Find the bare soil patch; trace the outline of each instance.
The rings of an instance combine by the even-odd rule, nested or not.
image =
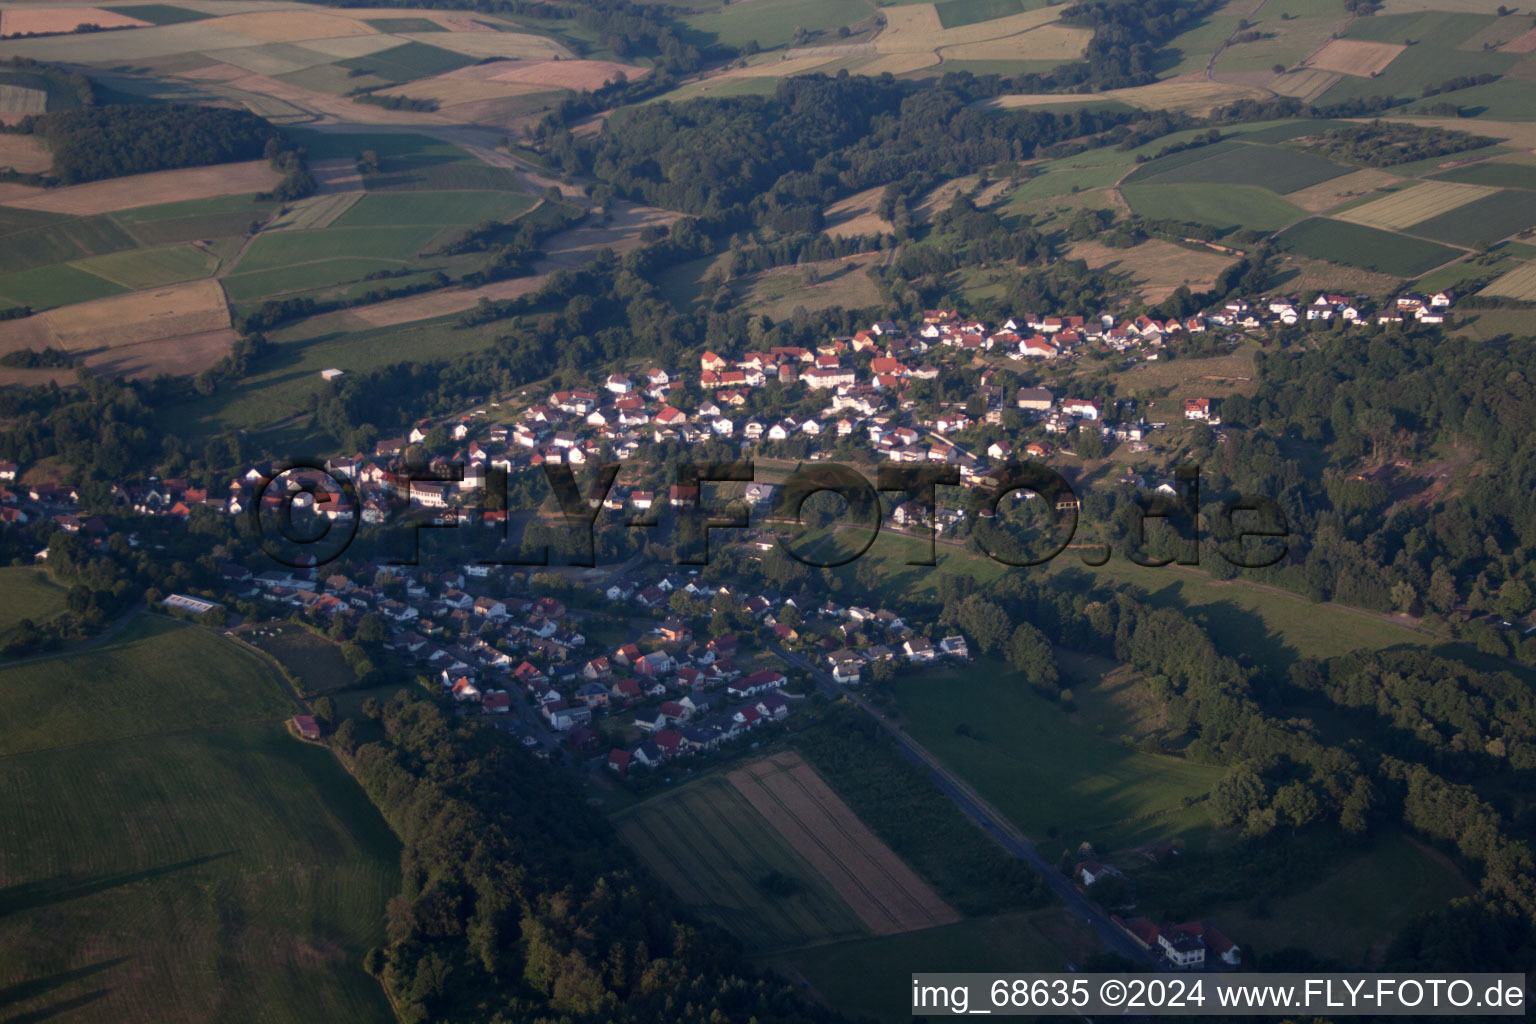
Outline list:
[[[338,330],[391,326],[460,313],[477,305],[482,300],[497,301],[520,297],[535,291],[545,283],[548,275],[536,275],[496,282],[471,289],[442,289],[345,310],[315,318],[315,324],[334,325]]]
[[[952,923],[961,918],[938,894],[862,823],[852,811],[797,753],[782,753],[730,773],[729,780],[803,858],[815,868],[875,934],[887,935]]]
[[[877,215],[875,211],[885,186],[878,186],[855,194],[828,206],[824,212],[827,234],[834,237],[854,237],[894,233],[894,223]]]
[[[137,344],[169,338],[221,330],[231,327],[230,313],[222,288],[216,280],[206,279],[68,305],[40,314],[63,348],[78,352]]]
[[[97,8],[81,7],[61,8],[11,8],[0,12],[0,36],[52,33],[68,33],[83,25],[92,24],[104,29],[147,27],[150,23],[143,20]]]
[[[1307,67],[1360,77],[1372,77],[1382,71],[1400,54],[1407,48],[1403,45],[1343,39],[1334,39],[1304,62]]]
[[[257,192],[270,189],[280,180],[280,176],[264,160],[155,172],[35,192],[30,195],[2,199],[5,205],[46,212],[86,216],[178,201]]]
[[[1536,27],[1509,41],[1499,48],[1502,52],[1515,53],[1528,53],[1536,51]]]

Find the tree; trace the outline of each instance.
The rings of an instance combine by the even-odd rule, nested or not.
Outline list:
[[[1015,628],[1008,642],[1007,656],[1010,667],[1024,675],[1028,684],[1038,689],[1054,692],[1058,686],[1059,675],[1055,656],[1049,641],[1041,631],[1031,624],[1024,622]]]
[[[1236,766],[1213,788],[1209,807],[1214,823],[1219,827],[1228,827],[1245,822],[1249,816],[1267,802],[1268,793],[1263,781],[1250,767],[1245,764]]]
[[[1074,439],[1074,451],[1081,459],[1088,460],[1103,458],[1105,452],[1103,437],[1099,427],[1093,421],[1079,426]]]
[[[328,725],[334,723],[336,711],[333,700],[327,696],[322,696],[315,699],[312,703],[312,711],[315,719]]]
[[[969,597],[961,604],[957,618],[959,627],[970,636],[982,653],[989,654],[1000,650],[1009,636],[1009,620],[1007,615],[997,603],[977,593]]]

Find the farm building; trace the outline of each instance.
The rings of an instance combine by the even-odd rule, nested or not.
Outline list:
[[[221,607],[219,603],[179,594],[169,594],[162,602],[166,607],[178,609],[194,614],[200,615]]]
[[[319,725],[313,716],[303,715],[296,715],[291,720],[292,726],[300,738],[313,741],[320,739],[321,733]]]
[[[328,368],[321,371],[320,376],[327,381],[331,381],[343,376],[345,371],[337,368]]]

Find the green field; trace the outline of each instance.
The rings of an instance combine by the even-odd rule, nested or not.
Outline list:
[[[1498,187],[1536,190],[1536,166],[1498,161],[1484,161],[1456,168],[1431,176],[1435,179]]]
[[[292,709],[268,671],[233,645],[200,629],[145,617],[103,649],[0,670],[6,695],[0,762],[0,916],[0,990],[14,1021],[67,1017],[148,1024],[191,1019],[384,1022],[393,1018],[380,989],[361,969],[362,951],[383,939],[383,905],[398,888],[398,845],[367,799],[326,750],[292,740],[281,721]]]
[[[942,27],[946,29],[988,21],[1021,13],[1027,9],[1023,0],[943,0],[935,5]]]
[[[1060,972],[1099,948],[1099,940],[1089,927],[1058,908],[969,919],[954,924],[899,935],[848,941],[804,951],[764,958],[766,965],[793,979],[802,977],[833,1007],[851,1015],[868,1016],[885,1024],[906,1024],[913,1021],[909,982],[913,971],[954,972]]]
[[[1227,933],[1266,952],[1296,946],[1340,961],[1348,969],[1373,966],[1370,962],[1415,915],[1443,908],[1449,899],[1472,894],[1472,888],[1445,858],[1397,831],[1389,831],[1372,840],[1369,846],[1341,858],[1327,876],[1308,888],[1270,902],[1262,915],[1242,904],[1211,908],[1210,913]]]
[[[84,257],[131,249],[139,243],[108,216],[78,218],[59,218],[43,221],[22,217],[6,217],[15,228],[6,233],[0,249],[0,274],[27,270]],[[29,221],[34,226],[23,226]]]
[[[1002,664],[981,660],[969,666],[937,668],[899,679],[894,688],[906,729],[1032,837],[1042,839],[1053,829],[1069,846],[1087,840],[1103,851],[1179,837],[1198,839],[1207,832],[1210,819],[1202,807],[1182,808],[1181,799],[1203,797],[1225,770],[1137,752],[1072,724],[1064,711],[1029,688],[1021,678]],[[968,725],[973,735],[957,735],[956,726]]]
[[[30,619],[35,623],[42,624],[65,610],[66,591],[51,580],[45,571],[29,566],[0,568],[0,645],[9,640],[23,619]]]
[[[1350,169],[1318,156],[1291,149],[1226,141],[1172,155],[1146,164],[1127,177],[1126,182],[1138,184],[1212,184],[1260,186],[1282,194],[1298,190],[1347,173]]]
[[[1460,14],[1436,11],[1422,13],[1355,18],[1343,38],[1398,44],[1413,42],[1376,77],[1345,75],[1318,100],[1321,106],[1378,95],[1418,98],[1426,87],[1437,85],[1452,78],[1506,73],[1520,60],[1520,55],[1480,50],[1462,50],[1457,47],[1496,21],[1492,14]],[[1465,102],[1452,92],[1430,97],[1427,102]],[[1516,83],[1529,96],[1527,83]]]
[[[131,5],[102,8],[105,10],[143,20],[155,25],[170,25],[202,20],[213,16],[202,12],[166,4],[151,3],[149,4]]]
[[[796,28],[803,28],[808,31],[829,31],[852,24],[871,16],[872,8],[861,0],[754,0],[750,3],[734,3],[719,11],[686,16],[683,20],[690,28],[714,41],[727,46],[740,47],[753,42],[766,49],[787,45],[792,41]]]
[[[1321,218],[1311,218],[1285,231],[1277,239],[1279,246],[1306,256],[1402,277],[1415,277],[1456,258],[1460,251],[1434,243],[1360,225]]]
[[[689,910],[733,932],[749,951],[761,952],[868,935],[868,931],[823,877],[809,865],[723,776],[714,774],[620,812],[614,820],[620,836],[654,874],[666,882]],[[793,880],[794,891],[778,896],[764,889],[763,880],[773,872]]]
[[[335,62],[336,66],[354,70],[364,70],[380,78],[397,83],[438,75],[476,63],[475,59],[424,43],[413,41],[369,55]]]
[[[157,248],[133,250],[76,261],[71,265],[132,290],[208,277],[218,270],[219,258],[212,253],[193,244],[186,243]]]
[[[430,19],[422,17],[399,17],[397,18],[373,18],[365,19],[366,24],[382,33],[390,34],[440,32],[446,31],[441,25]]]
[[[361,280],[371,273],[396,271],[402,268],[402,261],[356,257],[323,260],[247,273],[234,274],[223,279],[226,294],[234,302],[247,302],[273,296],[331,288]],[[393,280],[380,282],[386,286]]]
[[[1277,230],[1307,216],[1305,212],[1266,189],[1248,186],[1213,188],[1208,185],[1182,184],[1138,185],[1123,185],[1120,191],[1134,213],[1144,217],[1207,224],[1227,232],[1242,228],[1264,231]]]
[[[335,227],[314,231],[294,231],[267,233],[257,236],[236,268],[243,275],[261,270],[296,269],[305,264],[344,259],[407,260],[425,248],[437,231],[431,226],[416,226],[349,228]]]
[[[496,191],[454,191],[450,192],[415,192],[365,195],[330,225],[335,228],[356,228],[367,227],[469,225],[487,221],[508,221],[525,212],[534,205],[535,199],[523,193]]]
[[[104,278],[67,264],[50,265],[0,276],[0,296],[16,305],[28,305],[37,310],[41,310],[122,293],[128,289]]]
[[[1536,192],[1513,189],[1488,195],[1448,212],[1413,225],[1405,230],[1410,233],[1461,246],[1472,246],[1482,243],[1492,244],[1507,236],[1522,232],[1536,224]]]

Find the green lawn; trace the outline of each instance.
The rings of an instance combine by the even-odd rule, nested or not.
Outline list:
[[[86,1019],[149,1024],[169,1020],[354,1021],[383,1023],[394,1019],[378,985],[361,970],[362,952],[383,939],[383,905],[398,888],[398,844],[360,790],[325,749],[294,741],[281,721],[293,711],[267,669],[223,639],[192,627],[144,617],[105,649],[0,670],[5,701],[0,770],[0,926],[0,989],[13,1020]]]
[[[45,571],[29,566],[0,568],[0,643],[8,641],[22,620],[29,618],[35,623],[43,623],[65,610],[66,591],[51,580]]]
[[[1227,232],[1242,228],[1263,231],[1276,230],[1307,216],[1304,211],[1266,189],[1249,186],[1231,186],[1216,188],[1202,184],[1138,184],[1122,186],[1121,191],[1134,213],[1144,217],[1207,224]]]
[[[1460,250],[1370,227],[1324,218],[1312,218],[1298,224],[1282,233],[1276,240],[1281,247],[1302,255],[1401,277],[1415,277],[1456,258]]]
[[[733,932],[750,951],[780,949],[867,935],[869,931],[827,881],[789,845],[725,777],[713,774],[618,813],[614,820],[620,836],[653,873],[667,883],[689,910]],[[780,896],[767,891],[761,882],[773,871],[793,881],[795,891]]]
[[[1103,851],[1179,837],[1200,838],[1208,829],[1208,817],[1203,807],[1182,808],[1181,799],[1203,797],[1224,773],[1222,768],[1192,764],[1175,758],[1142,754],[1073,724],[1060,707],[1030,689],[1019,676],[1000,663],[980,659],[972,665],[939,667],[899,679],[895,688],[903,720],[911,735],[945,762],[1033,838],[1044,840],[1052,828],[1060,840],[1072,846],[1086,839]],[[973,735],[958,735],[955,728],[966,724]]]

